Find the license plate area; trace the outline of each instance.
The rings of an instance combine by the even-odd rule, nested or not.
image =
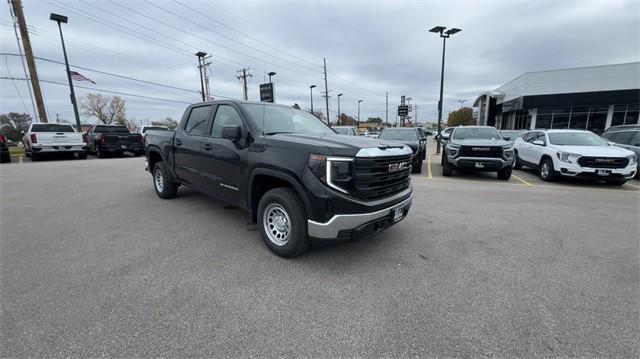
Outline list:
[[[475,168],[479,168],[480,169],[485,167],[485,164],[482,162],[475,162],[474,166]]]
[[[123,149],[126,149],[126,145],[121,145],[122,150]]]
[[[596,169],[596,174],[603,177],[610,176],[611,172],[611,170],[601,169]]]
[[[404,218],[406,212],[404,207],[400,208],[394,209],[391,211],[391,219],[393,223],[398,222]]]

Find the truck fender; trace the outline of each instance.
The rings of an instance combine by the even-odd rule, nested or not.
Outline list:
[[[250,213],[250,218],[255,221],[257,213],[255,213],[256,209],[253,205],[254,201],[257,202],[257,198],[253,198],[253,193],[254,179],[259,175],[267,175],[285,181],[290,184],[302,200],[307,214],[312,213],[311,203],[303,187],[300,182],[290,175],[276,170],[264,168],[256,168],[251,172],[248,189],[248,200],[247,207]]]
[[[179,184],[179,180],[176,175],[173,169],[173,164],[168,162],[159,147],[153,145],[149,145],[147,149],[147,158],[149,161],[149,172],[153,172],[152,164],[150,160],[152,156],[159,156],[162,162],[163,162],[167,165],[166,167],[168,171],[170,176],[172,177],[172,181]]]

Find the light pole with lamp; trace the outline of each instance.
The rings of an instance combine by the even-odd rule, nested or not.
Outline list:
[[[341,93],[337,95],[338,111],[338,121],[337,123],[339,126],[341,117],[340,108],[340,97],[344,95]]]
[[[452,35],[457,33],[462,30],[457,28],[452,28],[447,30],[445,26],[437,26],[429,30],[429,31],[434,33],[438,33],[441,38],[443,38],[443,43],[442,62],[441,71],[440,92],[438,106],[438,127],[437,146],[436,153],[440,153],[441,145],[441,126],[442,118],[443,96],[444,69],[445,61],[445,57],[446,39]]]
[[[357,127],[358,133],[359,135],[359,130],[360,130],[359,126],[360,120],[360,103],[364,102],[362,101],[364,100],[358,100],[358,108],[357,123]]]
[[[63,35],[61,28],[61,23],[68,23],[68,17],[59,14],[51,13],[50,16],[50,20],[57,22],[59,29],[60,36],[61,40],[65,63],[67,76],[70,89],[70,96],[73,107],[75,119],[76,121],[77,131],[81,133],[82,131],[76,99],[68,60]]]
[[[466,100],[457,100],[458,103],[460,103],[460,109],[462,109],[464,104],[464,102],[468,101]]]
[[[310,96],[311,104],[310,111],[311,109],[311,114],[314,114],[313,107],[313,88],[318,87],[315,85],[311,85],[310,88]]]

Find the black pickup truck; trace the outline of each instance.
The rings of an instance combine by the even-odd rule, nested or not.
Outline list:
[[[93,152],[99,158],[103,158],[110,154],[122,154],[125,152],[130,152],[137,156],[141,156],[144,152],[144,139],[142,135],[129,132],[127,126],[107,125],[97,125],[90,128],[86,133],[87,139],[87,152]]]
[[[286,257],[297,257],[313,242],[347,241],[380,231],[402,220],[407,214],[412,202],[412,189],[410,176],[412,153],[410,148],[397,142],[336,134],[331,128],[309,113],[289,107],[275,104],[232,101],[216,101],[191,105],[186,110],[176,131],[151,131],[147,133],[145,144],[147,168],[151,173],[155,190],[159,197],[167,199],[175,196],[179,185],[185,185],[248,211],[250,223],[256,223],[266,245],[276,254]]]

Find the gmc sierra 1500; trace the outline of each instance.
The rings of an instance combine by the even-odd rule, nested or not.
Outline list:
[[[360,137],[339,135],[316,117],[303,111],[281,105],[234,101],[215,101],[191,105],[186,110],[176,131],[149,131],[146,136],[145,145],[147,168],[152,174],[154,188],[161,198],[173,198],[179,185],[186,185],[248,211],[250,222],[257,224],[266,245],[276,254],[286,257],[298,256],[314,241],[344,241],[381,231],[403,219],[408,213],[412,199],[411,173],[412,149],[397,142]]]

